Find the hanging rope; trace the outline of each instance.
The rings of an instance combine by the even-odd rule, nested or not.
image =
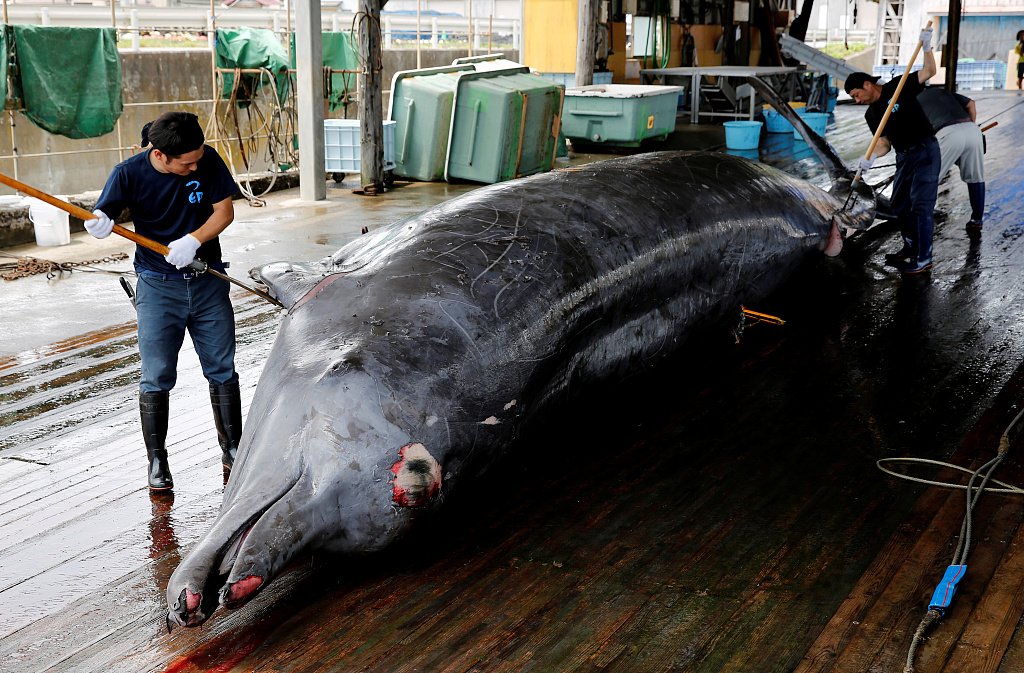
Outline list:
[[[353,36],[359,36],[358,31],[364,22],[371,22],[376,26],[376,30],[380,38],[378,42],[379,47],[376,54],[363,56],[365,55],[357,48],[356,53],[360,68],[364,74],[373,74],[383,70],[382,55],[383,36],[380,24],[379,19],[371,15],[364,11],[359,11],[353,17],[351,32]],[[368,26],[367,31],[372,30],[374,26]]]
[[[268,68],[260,68],[260,72],[252,80],[256,83],[251,86],[245,82],[240,69],[236,68],[231,74],[233,78],[230,96],[224,113],[220,115],[224,72],[218,72],[218,85],[215,90],[215,102],[207,127],[207,136],[213,131],[215,137],[226,139],[232,137],[227,125],[228,118],[232,121],[243,171],[237,170],[231,151],[226,152],[224,157],[240,191],[251,206],[263,206],[266,202],[261,198],[273,189],[283,165],[298,166],[298,156],[290,141],[297,129],[293,87],[289,87],[286,102],[282,103],[274,74]],[[250,180],[253,163],[259,152],[261,136],[266,140],[264,160],[270,167],[270,181],[264,190],[257,194]],[[245,124],[240,121],[237,104],[241,95],[247,100]]]

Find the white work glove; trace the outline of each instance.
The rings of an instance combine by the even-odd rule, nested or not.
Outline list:
[[[932,28],[923,29],[920,35],[920,40],[924,52],[930,52],[932,49]]]
[[[165,258],[167,262],[179,269],[184,268],[190,265],[194,259],[195,255],[201,244],[195,237],[190,234],[171,242],[168,247],[169,251]]]
[[[859,166],[862,172],[868,171],[872,166],[876,159],[876,155],[873,154],[869,157],[862,157],[859,161]]]
[[[88,233],[99,239],[107,238],[113,231],[114,222],[102,211],[97,209],[92,212],[96,219],[90,219],[83,222]]]

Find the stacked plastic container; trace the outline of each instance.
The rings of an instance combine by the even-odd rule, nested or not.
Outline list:
[[[987,61],[958,62],[956,75],[957,90],[989,90],[1004,89],[1007,65],[1001,61]]]
[[[677,102],[682,87],[649,85],[608,84],[568,88],[565,92],[565,103],[562,128],[566,138],[614,146],[636,147],[646,138],[663,139],[675,130]]]
[[[1004,89],[1007,65],[1001,61],[957,61],[956,84],[958,90],[989,90]],[[906,65],[883,65],[873,67],[873,75],[881,77],[885,81],[901,77],[906,68]],[[916,72],[922,68],[921,64],[915,64],[911,72]]]
[[[396,123],[395,140],[395,174],[426,181],[459,179],[492,183],[550,170],[554,163],[560,126],[563,87],[532,73],[524,66],[477,70],[472,63],[453,66],[400,72],[394,76],[388,118]]]

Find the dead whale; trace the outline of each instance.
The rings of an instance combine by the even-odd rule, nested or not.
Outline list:
[[[260,379],[219,516],[171,576],[167,588],[169,621],[193,627],[206,621],[219,604],[236,608],[257,594],[298,554],[318,550],[340,553],[369,553],[390,545],[406,531],[418,511],[437,507],[459,482],[477,477],[506,450],[537,411],[559,403],[594,382],[618,380],[684,348],[690,334],[735,318],[741,304],[753,302],[776,289],[808,254],[823,251],[835,226],[866,228],[873,217],[869,207],[843,208],[845,200],[765,165],[720,153],[654,153],[590,164],[483,188],[361,237],[319,263],[273,263],[258,272],[288,309]],[[835,155],[829,171],[849,175]]]

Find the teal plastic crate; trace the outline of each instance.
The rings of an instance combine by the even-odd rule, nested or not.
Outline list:
[[[325,172],[355,173],[361,171],[361,142],[360,119],[326,119],[324,123],[325,143]],[[384,170],[393,170],[395,166],[395,123],[391,121],[383,121],[384,145]]]
[[[493,183],[550,170],[553,166],[556,152],[564,87],[531,73],[524,67],[505,70],[459,74],[454,102],[445,178]]]
[[[388,116],[395,124],[395,174],[423,181],[436,181],[444,179],[454,96],[460,74],[476,72],[471,64],[398,72],[393,76]]]
[[[682,87],[668,86],[611,84],[566,88],[561,128],[568,139],[618,146],[636,147],[646,138],[665,139],[675,128],[677,103]]]

